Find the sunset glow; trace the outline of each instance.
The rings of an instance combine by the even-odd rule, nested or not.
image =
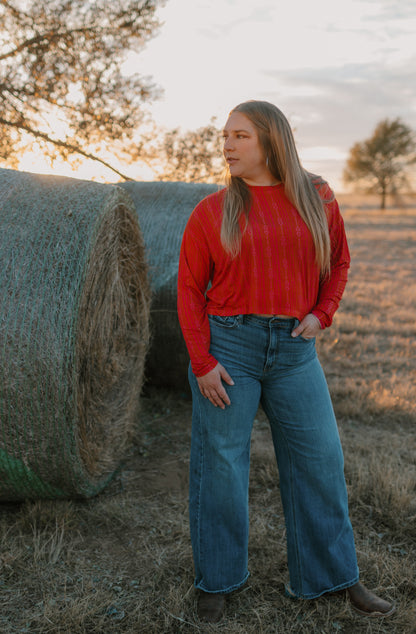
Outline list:
[[[223,125],[230,109],[241,101],[252,98],[269,100],[279,106],[288,117],[294,129],[300,153],[306,167],[325,176],[337,189],[342,186],[341,176],[349,148],[357,141],[369,137],[380,119],[400,117],[407,124],[416,129],[416,84],[414,80],[414,68],[416,60],[416,6],[412,0],[394,3],[389,0],[350,0],[340,3],[329,0],[300,0],[290,3],[262,0],[255,5],[249,0],[196,0],[191,3],[186,0],[167,0],[166,5],[157,11],[164,25],[140,55],[130,54],[124,68],[151,77],[164,91],[163,97],[151,107],[155,123],[166,128],[179,127],[186,131],[207,125],[213,116],[219,128]],[[83,166],[78,176],[106,180],[118,180],[97,164]],[[50,166],[29,154],[21,162],[21,169],[50,172]],[[68,166],[55,164],[54,173],[75,175]],[[123,166],[123,170],[138,174],[138,170]],[[152,179],[148,170],[143,179]]]

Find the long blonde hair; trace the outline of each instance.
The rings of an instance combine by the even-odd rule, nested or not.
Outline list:
[[[301,165],[290,125],[283,113],[273,104],[263,101],[251,100],[238,105],[230,113],[239,112],[247,116],[256,128],[260,144],[267,159],[268,168],[273,177],[284,184],[285,194],[296,208],[309,229],[315,245],[316,261],[323,276],[329,273],[331,245],[324,203],[332,202],[333,198],[322,201],[316,187],[325,184],[325,180],[306,171]],[[241,247],[241,234],[239,219],[243,213],[248,224],[251,197],[250,190],[242,178],[227,174],[227,187],[224,198],[221,232],[221,241],[226,251],[234,258],[239,252]]]

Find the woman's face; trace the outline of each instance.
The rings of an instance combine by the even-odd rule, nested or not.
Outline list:
[[[233,112],[229,117],[223,131],[224,144],[223,147],[223,153],[229,169],[231,176],[242,178],[248,185],[271,185],[275,180],[269,171],[266,162],[266,158],[261,147],[256,129],[248,117],[242,113],[238,112]]]

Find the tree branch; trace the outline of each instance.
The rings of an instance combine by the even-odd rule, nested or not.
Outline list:
[[[0,117],[0,124],[9,127],[13,127],[28,133],[34,137],[39,138],[58,147],[64,148],[69,151],[80,155],[91,160],[98,162],[112,171],[122,178],[127,181],[134,180],[123,173],[103,159],[100,158],[95,155],[85,151],[80,147],[64,141],[50,137],[48,134],[33,129],[23,123],[11,122]]]
[[[127,23],[122,25],[112,24],[105,28],[92,24],[85,26],[76,28],[53,30],[42,32],[26,40],[11,50],[0,55],[0,61],[14,56],[21,51],[29,48],[35,44],[38,44],[42,42],[48,43],[74,35],[85,34],[83,35],[93,34],[95,39],[101,31],[102,37],[106,33],[113,33],[129,26]],[[136,31],[134,36],[143,38],[145,33]],[[10,6],[2,0],[0,0],[0,4],[4,4],[10,8]]]
[[[59,39],[61,39],[73,34],[86,34],[94,31],[92,27],[84,27],[82,28],[78,28],[62,30],[58,31],[58,30],[41,33],[24,41],[18,46],[4,54],[0,55],[0,61],[14,56],[21,51],[41,42],[50,43]],[[100,29],[103,34],[105,29]],[[99,31],[96,27],[95,32]]]

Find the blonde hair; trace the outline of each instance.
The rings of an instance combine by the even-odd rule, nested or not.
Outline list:
[[[331,246],[327,220],[324,205],[334,199],[322,200],[315,186],[327,184],[322,178],[306,171],[301,165],[290,125],[283,113],[275,106],[268,102],[251,100],[238,105],[230,113],[239,112],[245,115],[253,124],[257,130],[259,141],[267,161],[269,170],[273,177],[284,184],[285,194],[296,208],[309,229],[315,245],[316,261],[323,276],[329,273]],[[226,251],[234,258],[239,253],[241,246],[241,232],[238,220],[243,213],[247,224],[248,222],[251,199],[250,190],[242,178],[234,177],[227,174],[227,187],[224,198],[221,232],[221,241]]]

